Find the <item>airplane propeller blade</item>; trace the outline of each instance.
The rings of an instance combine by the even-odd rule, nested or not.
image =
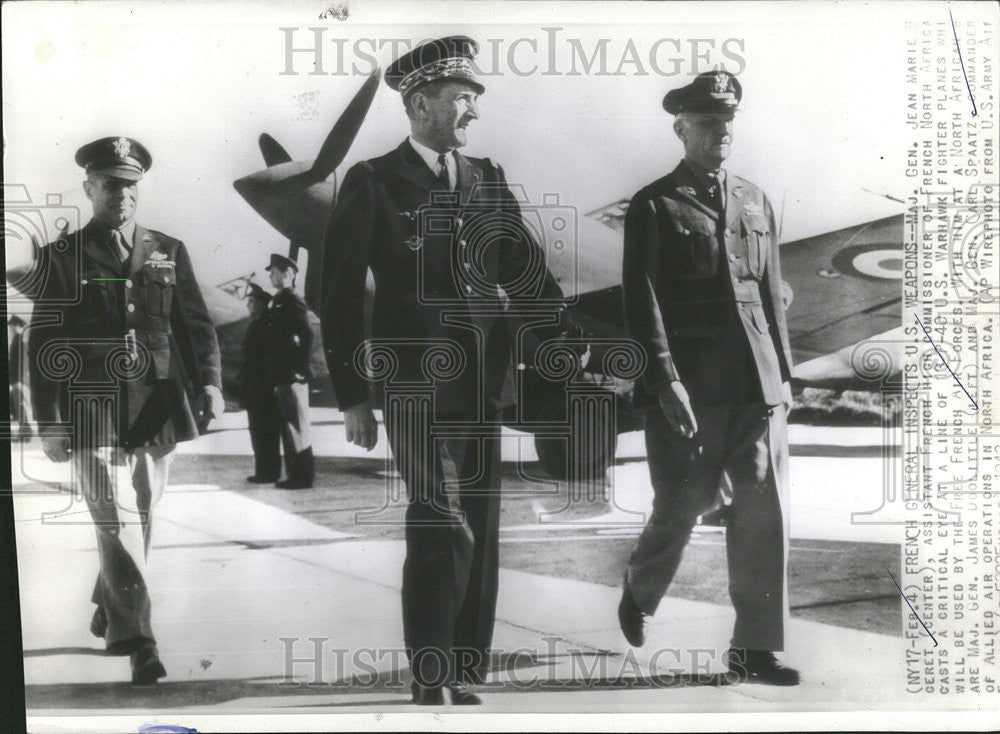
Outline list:
[[[378,88],[380,77],[380,69],[376,68],[349,104],[334,126],[324,142],[318,155],[310,171],[310,176],[317,180],[324,180],[340,165],[350,148],[366,116]]]
[[[259,147],[265,162],[268,167],[283,163],[290,162],[292,159],[288,152],[272,137],[266,133],[262,133],[259,138]]]

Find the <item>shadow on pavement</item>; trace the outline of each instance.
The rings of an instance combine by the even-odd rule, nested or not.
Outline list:
[[[375,707],[410,704],[410,673],[408,668],[400,668],[369,675],[357,675],[331,682],[286,682],[279,675],[237,679],[171,681],[169,677],[153,687],[136,688],[127,682],[33,685],[26,686],[26,701],[28,709],[147,709],[212,706],[245,699],[255,699],[254,706],[263,709],[277,706],[298,707]],[[532,654],[525,652],[492,655],[491,673],[504,679],[473,686],[473,691],[484,695],[577,692],[581,691],[673,689],[698,686],[719,687],[733,683],[725,674],[676,673],[659,675],[607,675],[625,667],[624,655],[601,650],[592,651],[579,650],[557,655]],[[34,654],[56,654],[61,650],[73,655],[78,648],[51,648]],[[303,702],[304,697],[337,697],[331,701]],[[83,654],[103,654],[102,651],[80,648]],[[267,698],[295,700],[262,703]],[[343,697],[364,696],[355,701]],[[392,697],[372,698],[372,694]]]

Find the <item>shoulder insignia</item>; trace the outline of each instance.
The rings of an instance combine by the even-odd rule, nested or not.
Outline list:
[[[161,261],[167,259],[166,253],[158,252],[154,252],[149,255],[149,260],[156,261]]]

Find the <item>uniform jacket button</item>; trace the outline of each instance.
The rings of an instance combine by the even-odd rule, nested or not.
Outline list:
[[[125,287],[127,288],[131,288],[133,287],[133,283],[131,279],[126,279],[125,283]]]
[[[728,238],[729,237],[733,235],[733,231],[732,229],[727,227],[725,230],[725,234]]]
[[[134,303],[131,303],[127,304],[126,310],[130,313],[134,312],[135,310],[135,305]]]
[[[730,262],[735,262],[736,258],[736,255],[732,253],[731,252],[728,256]]]

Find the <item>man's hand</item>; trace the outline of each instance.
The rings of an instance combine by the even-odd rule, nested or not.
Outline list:
[[[225,410],[225,402],[221,390],[217,387],[213,385],[208,385],[203,388],[208,401],[208,406],[206,411],[210,418],[215,419],[221,418]]]
[[[782,401],[786,414],[791,410],[793,403],[793,398],[790,383],[786,381],[782,385]]]
[[[348,441],[364,448],[369,451],[375,447],[378,437],[377,423],[373,412],[367,403],[361,403],[344,410],[346,437]]]
[[[62,463],[67,462],[70,458],[70,440],[68,436],[53,435],[43,430],[41,437],[43,450],[47,457],[52,461],[56,463]]]
[[[661,409],[672,429],[686,438],[692,438],[698,430],[697,423],[691,406],[689,397],[682,383],[675,380],[660,389],[659,394],[659,400]]]

